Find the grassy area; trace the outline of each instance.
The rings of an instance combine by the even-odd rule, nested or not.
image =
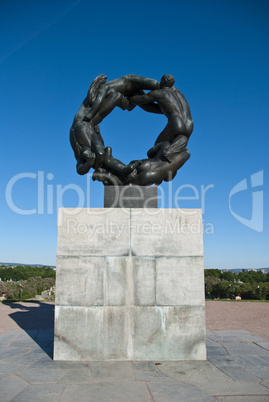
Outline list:
[[[54,303],[54,300],[44,299],[40,300],[26,299],[9,299],[7,300],[0,300],[0,303],[18,303],[22,302],[33,303]]]

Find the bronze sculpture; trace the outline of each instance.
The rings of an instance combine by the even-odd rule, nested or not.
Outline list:
[[[186,147],[190,136],[193,130],[193,123],[189,106],[183,94],[173,86],[175,81],[174,77],[168,74],[164,75],[159,83],[155,80],[135,75],[129,75],[107,82],[107,77],[103,74],[93,80],[87,95],[75,117],[70,132],[70,141],[77,160],[77,172],[82,175],[88,173],[89,169],[94,167],[93,180],[100,180],[106,185],[135,185],[146,186],[154,184],[159,185],[163,180],[168,181],[174,178],[178,170],[190,158],[190,152]],[[112,156],[112,151],[110,147],[105,147],[100,131],[99,125],[104,118],[117,106],[124,110],[130,111],[137,105],[147,112],[163,114],[167,117],[168,121],[166,126],[158,136],[154,146],[147,153],[149,159],[135,160],[126,165]],[[148,94],[144,90],[149,90]]]

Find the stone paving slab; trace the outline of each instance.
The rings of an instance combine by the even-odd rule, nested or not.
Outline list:
[[[8,332],[2,333],[0,335],[0,341],[1,349],[8,347],[12,344],[13,340],[15,339],[19,336],[19,332],[16,330],[9,330]]]
[[[132,362],[91,362],[90,367],[92,375],[94,382],[126,382],[135,381],[134,371],[133,369]]]
[[[135,377],[136,381],[155,382],[160,382],[164,383],[168,382],[172,382],[175,380],[169,376],[168,376],[157,368],[159,366],[157,366],[152,362],[133,362],[133,368],[135,373]]]
[[[190,401],[245,402],[249,401],[260,402],[269,401],[269,358],[268,341],[244,331],[208,331],[207,345],[208,361],[141,362],[137,361],[131,362],[80,362],[52,361],[53,343],[53,328],[45,328],[35,329],[31,323],[30,329],[14,329],[0,333],[0,398],[1,402],[57,401],[61,402],[77,400],[82,401],[153,401],[157,402],[170,401]]]
[[[51,361],[52,359],[50,356],[41,349],[31,349],[33,350],[25,351],[22,353],[13,357],[9,357],[7,361],[11,361],[15,360],[18,362],[31,362],[33,363],[37,361]]]
[[[0,374],[5,374],[10,375],[19,373],[30,365],[30,363],[28,362],[17,362],[17,361],[12,359],[11,361],[7,360],[0,360]]]
[[[19,394],[27,387],[28,387],[28,383],[24,381],[15,375],[13,375],[7,377],[0,381],[0,391],[1,401],[5,402],[7,401],[11,401],[15,396]]]
[[[223,347],[219,346],[207,346],[207,357],[216,356],[226,356],[227,354],[227,352]]]
[[[125,382],[121,383],[99,383],[87,385],[85,384],[68,384],[62,396],[61,401],[70,402],[78,401],[81,402],[106,402],[111,401],[124,402],[128,401],[137,402],[147,402],[152,401],[149,391],[145,383],[135,382]]]
[[[160,383],[149,383],[148,386],[153,398],[154,402],[164,402],[162,401],[168,402],[173,401],[182,402],[191,401],[208,402],[215,401],[216,399],[207,395],[200,390],[192,386],[184,384],[178,383],[172,382],[174,383],[164,383],[158,382]]]
[[[93,381],[91,374],[91,372],[89,367],[83,367],[79,368],[70,370],[62,377],[58,380],[58,383],[72,384],[81,383],[79,384],[88,383],[92,383]]]
[[[255,395],[254,397],[252,396],[240,395],[242,396],[226,396],[218,397],[217,400],[219,402],[268,402],[268,397],[266,396]]]
[[[261,382],[263,383],[260,383],[269,389],[269,380],[268,379]]]
[[[248,372],[241,367],[239,366],[235,366],[237,367],[222,367],[220,368],[223,373],[224,373],[232,379],[236,381],[252,382],[256,383],[260,383],[261,379],[254,375],[250,372]]]
[[[29,386],[12,399],[12,402],[45,402],[43,401],[55,402],[59,401],[64,390],[65,386],[64,384],[43,384],[39,385],[33,385]]]
[[[255,344],[246,343],[242,343],[236,342],[237,343],[222,344],[225,349],[227,350],[228,354],[233,355],[254,356],[260,356],[264,355],[265,356],[269,356],[269,351],[266,350],[262,348]]]
[[[255,341],[256,344],[264,349],[268,350],[269,352],[269,341],[261,340],[263,341]]]
[[[0,359],[3,359],[13,357],[17,357],[26,353],[29,353],[31,350],[31,348],[25,349],[17,347],[1,347],[0,345]]]
[[[247,378],[239,379],[232,378],[227,375],[221,370],[216,367],[209,362],[197,364],[194,362],[177,362],[175,363],[167,362],[161,366],[161,370],[181,383],[190,384],[198,388],[211,396],[217,395],[242,394],[256,395],[263,394],[268,394],[267,389],[258,383],[248,382]]]

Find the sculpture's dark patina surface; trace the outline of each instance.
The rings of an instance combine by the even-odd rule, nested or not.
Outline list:
[[[190,157],[189,151],[186,147],[190,136],[193,130],[193,123],[189,106],[183,94],[174,86],[175,80],[171,75],[167,74],[162,77],[160,83],[156,80],[135,75],[129,75],[107,82],[107,77],[102,74],[94,79],[83,102],[74,119],[70,132],[70,140],[77,162],[77,172],[82,175],[88,173],[91,168],[95,169],[92,179],[101,181],[106,185],[132,185],[147,186],[154,184],[158,185],[163,181],[169,181],[174,178],[178,170]],[[127,165],[112,156],[112,151],[110,147],[105,147],[103,139],[100,133],[99,123],[117,106],[124,110],[130,111],[137,105],[147,112],[153,113],[164,114],[168,120],[167,125],[158,136],[154,146],[147,153],[148,159],[136,160],[132,161]]]

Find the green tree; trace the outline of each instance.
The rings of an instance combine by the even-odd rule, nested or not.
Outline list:
[[[260,270],[256,271],[244,271],[239,273],[239,277],[242,282],[247,283],[253,283],[251,284],[258,283],[262,283],[267,281],[267,275],[266,275]]]
[[[221,270],[217,269],[205,269],[204,272],[205,277],[209,277],[220,278],[221,272]]]
[[[231,282],[234,281],[235,277],[235,276],[232,272],[229,271],[221,273],[220,278],[223,279],[224,279]]]
[[[255,299],[260,300],[266,300],[267,295],[268,291],[268,284],[266,283],[256,283],[258,284],[254,284],[255,289],[254,292]]]
[[[223,280],[218,283],[212,286],[212,296],[216,298],[231,298],[233,295],[233,289],[231,285],[228,281]]]
[[[11,267],[1,266],[0,269],[0,278],[4,281],[8,280],[19,281],[28,279],[32,277],[53,278],[55,278],[56,274],[56,273],[52,268],[48,267],[40,267],[24,266],[20,265],[13,268]]]
[[[206,276],[205,279],[205,285],[206,293],[211,296],[212,294],[212,290],[213,286],[220,282],[221,281],[220,279],[216,277]]]
[[[36,295],[41,294],[45,290],[49,289],[55,285],[55,278],[48,278],[34,277],[23,281],[13,282],[0,282],[0,291],[1,295],[5,294],[7,299],[27,299],[32,298]]]
[[[18,299],[19,297],[19,287],[17,283],[11,282],[2,282],[4,281],[0,282],[0,295],[6,295],[4,296],[8,299]]]

